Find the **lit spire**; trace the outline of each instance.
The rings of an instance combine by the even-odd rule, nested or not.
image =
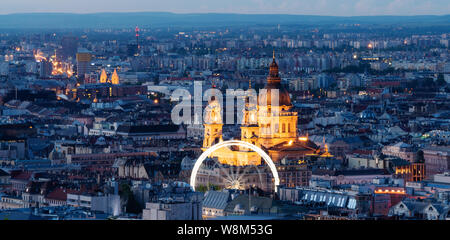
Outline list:
[[[115,68],[111,78],[111,83],[115,85],[119,84],[119,79],[118,75],[116,71],[116,70]]]
[[[100,83],[106,83],[107,81],[107,75],[105,69],[103,69],[101,73],[100,79]]]
[[[270,65],[269,67],[269,71],[268,82],[271,83],[269,82],[275,83],[279,83],[281,80],[279,76],[279,73],[278,66],[275,59],[275,52],[273,49],[273,61]]]

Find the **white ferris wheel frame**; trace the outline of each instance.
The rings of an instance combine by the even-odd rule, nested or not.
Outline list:
[[[277,187],[280,182],[278,174],[275,165],[269,155],[260,148],[250,143],[238,140],[227,140],[229,141],[224,141],[214,145],[209,148],[204,152],[200,156],[197,160],[193,168],[190,179],[190,184],[195,192],[195,185],[196,181],[197,173],[203,161],[215,151],[223,147],[232,146],[239,146],[248,148],[258,153],[264,160],[268,165],[272,173],[274,180],[275,185],[274,187],[275,192],[277,192]]]

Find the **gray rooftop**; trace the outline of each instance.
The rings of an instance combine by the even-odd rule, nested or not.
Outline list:
[[[230,198],[230,193],[227,191],[209,191],[205,194],[205,198],[203,202],[203,207],[213,208],[218,209],[225,209]]]

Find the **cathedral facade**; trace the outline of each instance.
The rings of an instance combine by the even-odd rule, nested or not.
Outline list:
[[[247,101],[244,110],[241,125],[241,133],[240,140],[248,142],[261,148],[270,156],[275,164],[279,163],[283,159],[289,159],[300,160],[306,155],[320,154],[320,148],[312,142],[305,136],[298,137],[297,123],[298,117],[297,112],[293,111],[293,106],[288,91],[282,86],[277,63],[274,56],[264,89],[260,90],[256,106]],[[262,158],[255,152],[246,148],[240,147],[225,147],[215,151],[210,157],[217,158],[220,163],[234,166],[261,165]],[[223,124],[222,119],[220,105],[217,101],[211,101],[206,110],[203,147],[204,150],[223,140],[222,133]]]
[[[107,74],[105,70],[106,69],[103,69],[100,76],[100,83],[110,83],[114,85],[118,85],[119,83],[119,77],[116,70],[115,68],[113,73],[110,79],[108,79]]]

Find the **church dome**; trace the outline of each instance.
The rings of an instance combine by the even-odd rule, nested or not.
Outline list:
[[[271,64],[270,63],[269,77],[268,75],[266,86],[263,88],[267,91],[264,93],[260,94],[258,101],[259,105],[265,106],[269,106],[272,105],[272,98],[271,100],[273,90],[276,90],[278,90],[278,105],[275,102],[275,106],[291,106],[292,105],[288,91],[281,85],[281,78],[279,77],[279,73],[278,66],[275,60],[275,56],[273,56],[273,60]],[[274,92],[273,94],[277,94],[276,93],[275,91]]]
[[[264,89],[266,89],[266,93],[260,94],[258,101],[260,105],[264,106],[268,106],[272,105],[272,96],[275,96],[276,92],[272,93],[272,90],[278,90],[278,105],[276,102],[274,106],[290,106],[292,105],[288,91],[284,88],[283,88],[281,84],[276,84],[278,85],[272,84],[267,84]]]

